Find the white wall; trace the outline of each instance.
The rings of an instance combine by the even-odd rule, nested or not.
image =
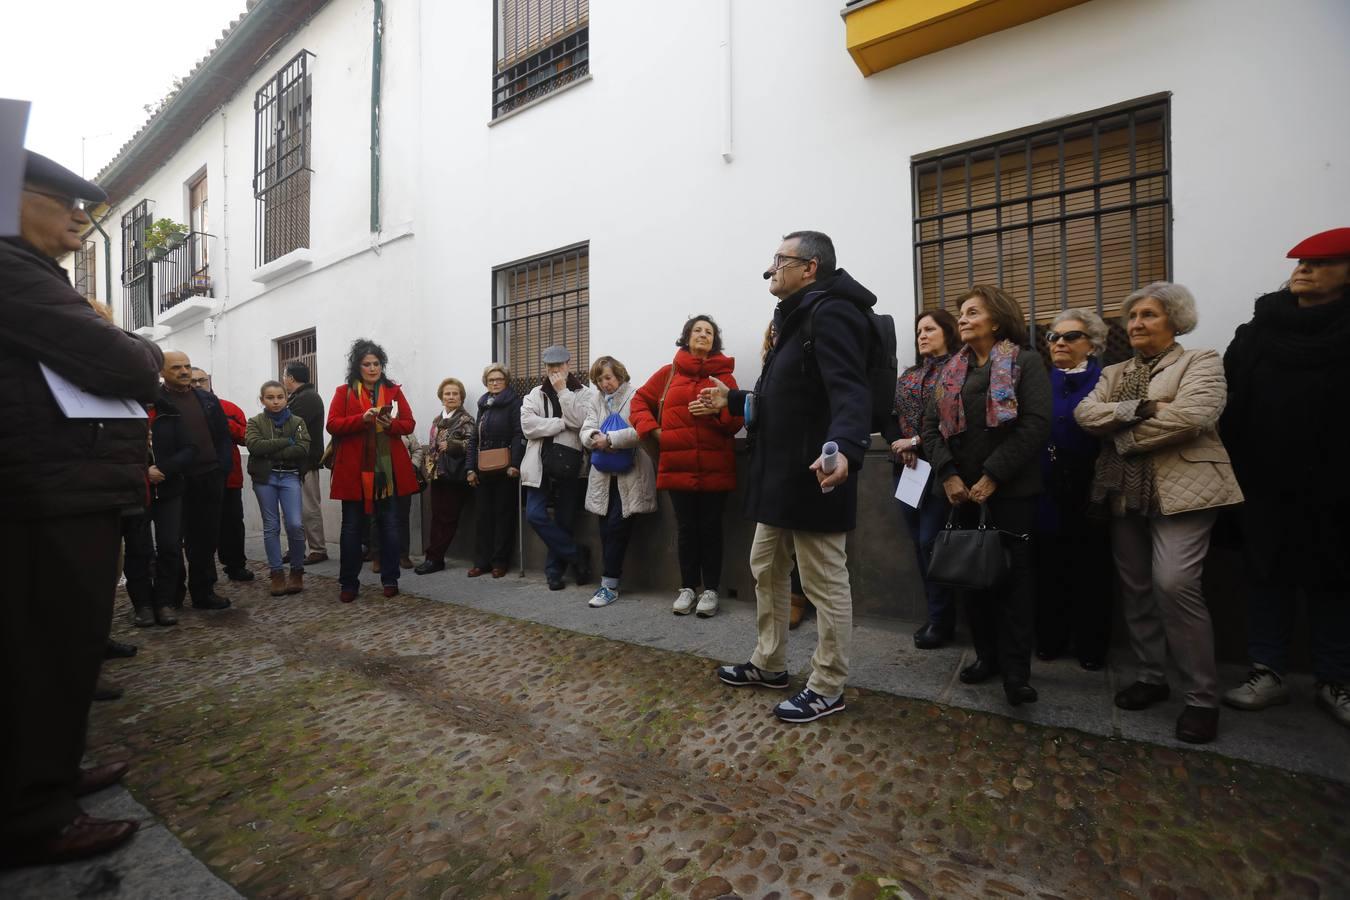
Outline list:
[[[667,360],[686,314],[709,311],[721,321],[742,382],[756,375],[760,336],[774,304],[760,275],[782,232],[813,227],[833,235],[842,265],[881,297],[881,309],[906,321],[914,312],[909,159],[915,154],[1161,92],[1171,92],[1174,277],[1196,291],[1202,323],[1187,344],[1222,348],[1257,294],[1275,289],[1287,274],[1286,249],[1307,234],[1347,223],[1350,84],[1350,6],[1339,0],[1306,0],[1291,6],[1248,0],[1100,0],[863,78],[846,52],[839,4],[817,0],[733,0],[734,160],[722,161],[719,92],[720,0],[681,3],[682,16],[654,16],[646,3],[591,0],[591,80],[490,127],[491,3],[387,2],[384,96],[383,233],[375,249],[368,228],[369,176],[370,2],[336,0],[271,57],[229,103],[136,196],[158,199],[156,215],[186,216],[183,182],[205,162],[210,169],[212,230],[221,229],[228,199],[228,274],[216,277],[222,308],[213,343],[198,323],[163,340],[209,363],[218,391],[251,411],[257,384],[274,373],[276,336],[318,327],[320,386],[328,396],[340,377],[346,346],[358,335],[382,341],[422,423],[430,421],[435,383],[453,373],[472,387],[490,355],[491,267],[586,239],[591,242],[591,353],[618,355],[640,379]],[[253,282],[252,99],[257,86],[303,46],[315,53],[311,271],[265,287]]]

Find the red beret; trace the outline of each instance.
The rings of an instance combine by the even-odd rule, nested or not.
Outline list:
[[[1336,228],[1310,236],[1293,247],[1288,254],[1289,259],[1324,259],[1350,257],[1350,228]]]

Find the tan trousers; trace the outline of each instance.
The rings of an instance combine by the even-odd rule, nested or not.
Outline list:
[[[302,517],[308,551],[326,553],[326,547],[322,513],[321,474],[318,469],[306,473],[302,480]]]
[[[845,552],[846,533],[824,533],[785,529],[758,522],[750,554],[750,565],[756,584],[758,639],[750,662],[765,671],[776,672],[787,670],[787,644],[790,616],[790,577],[794,549],[803,587],[816,609],[819,636],[807,687],[819,694],[832,698],[842,693],[847,678],[852,626],[852,600]]]
[[[1200,584],[1216,510],[1202,510],[1148,518],[1137,515],[1114,518],[1111,524],[1112,550],[1122,590],[1122,606],[1132,649],[1139,665],[1138,681],[1153,684],[1166,684],[1165,662],[1169,649],[1182,677],[1187,705],[1217,708],[1217,679],[1213,627]]]

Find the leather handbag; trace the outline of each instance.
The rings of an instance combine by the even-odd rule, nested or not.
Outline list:
[[[477,472],[481,474],[501,472],[510,468],[512,463],[510,447],[479,450],[477,456]],[[487,416],[483,415],[479,423],[479,444],[481,448],[483,438],[483,426]]]
[[[957,506],[953,506],[944,529],[936,535],[927,569],[927,580],[935,584],[966,590],[987,590],[998,586],[1007,576],[1010,567],[1006,551],[1003,545],[1003,533],[988,521],[988,504],[981,504],[979,523],[975,528],[961,528],[956,525]],[[1024,539],[1024,535],[1011,536]]]

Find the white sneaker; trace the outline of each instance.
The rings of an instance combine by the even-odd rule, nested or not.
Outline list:
[[[696,595],[694,590],[689,588],[683,588],[680,591],[673,605],[673,612],[677,615],[686,615],[693,611],[696,600]]]
[[[719,600],[718,594],[712,590],[705,590],[699,595],[696,612],[699,617],[712,617],[718,612]]]
[[[1319,682],[1316,691],[1316,702],[1337,721],[1341,724],[1350,727],[1350,692],[1345,685],[1332,682]]]
[[[1280,676],[1273,670],[1261,664],[1253,663],[1246,680],[1243,684],[1225,693],[1223,699],[1226,704],[1235,708],[1247,710],[1257,710],[1289,702],[1289,693]]]

